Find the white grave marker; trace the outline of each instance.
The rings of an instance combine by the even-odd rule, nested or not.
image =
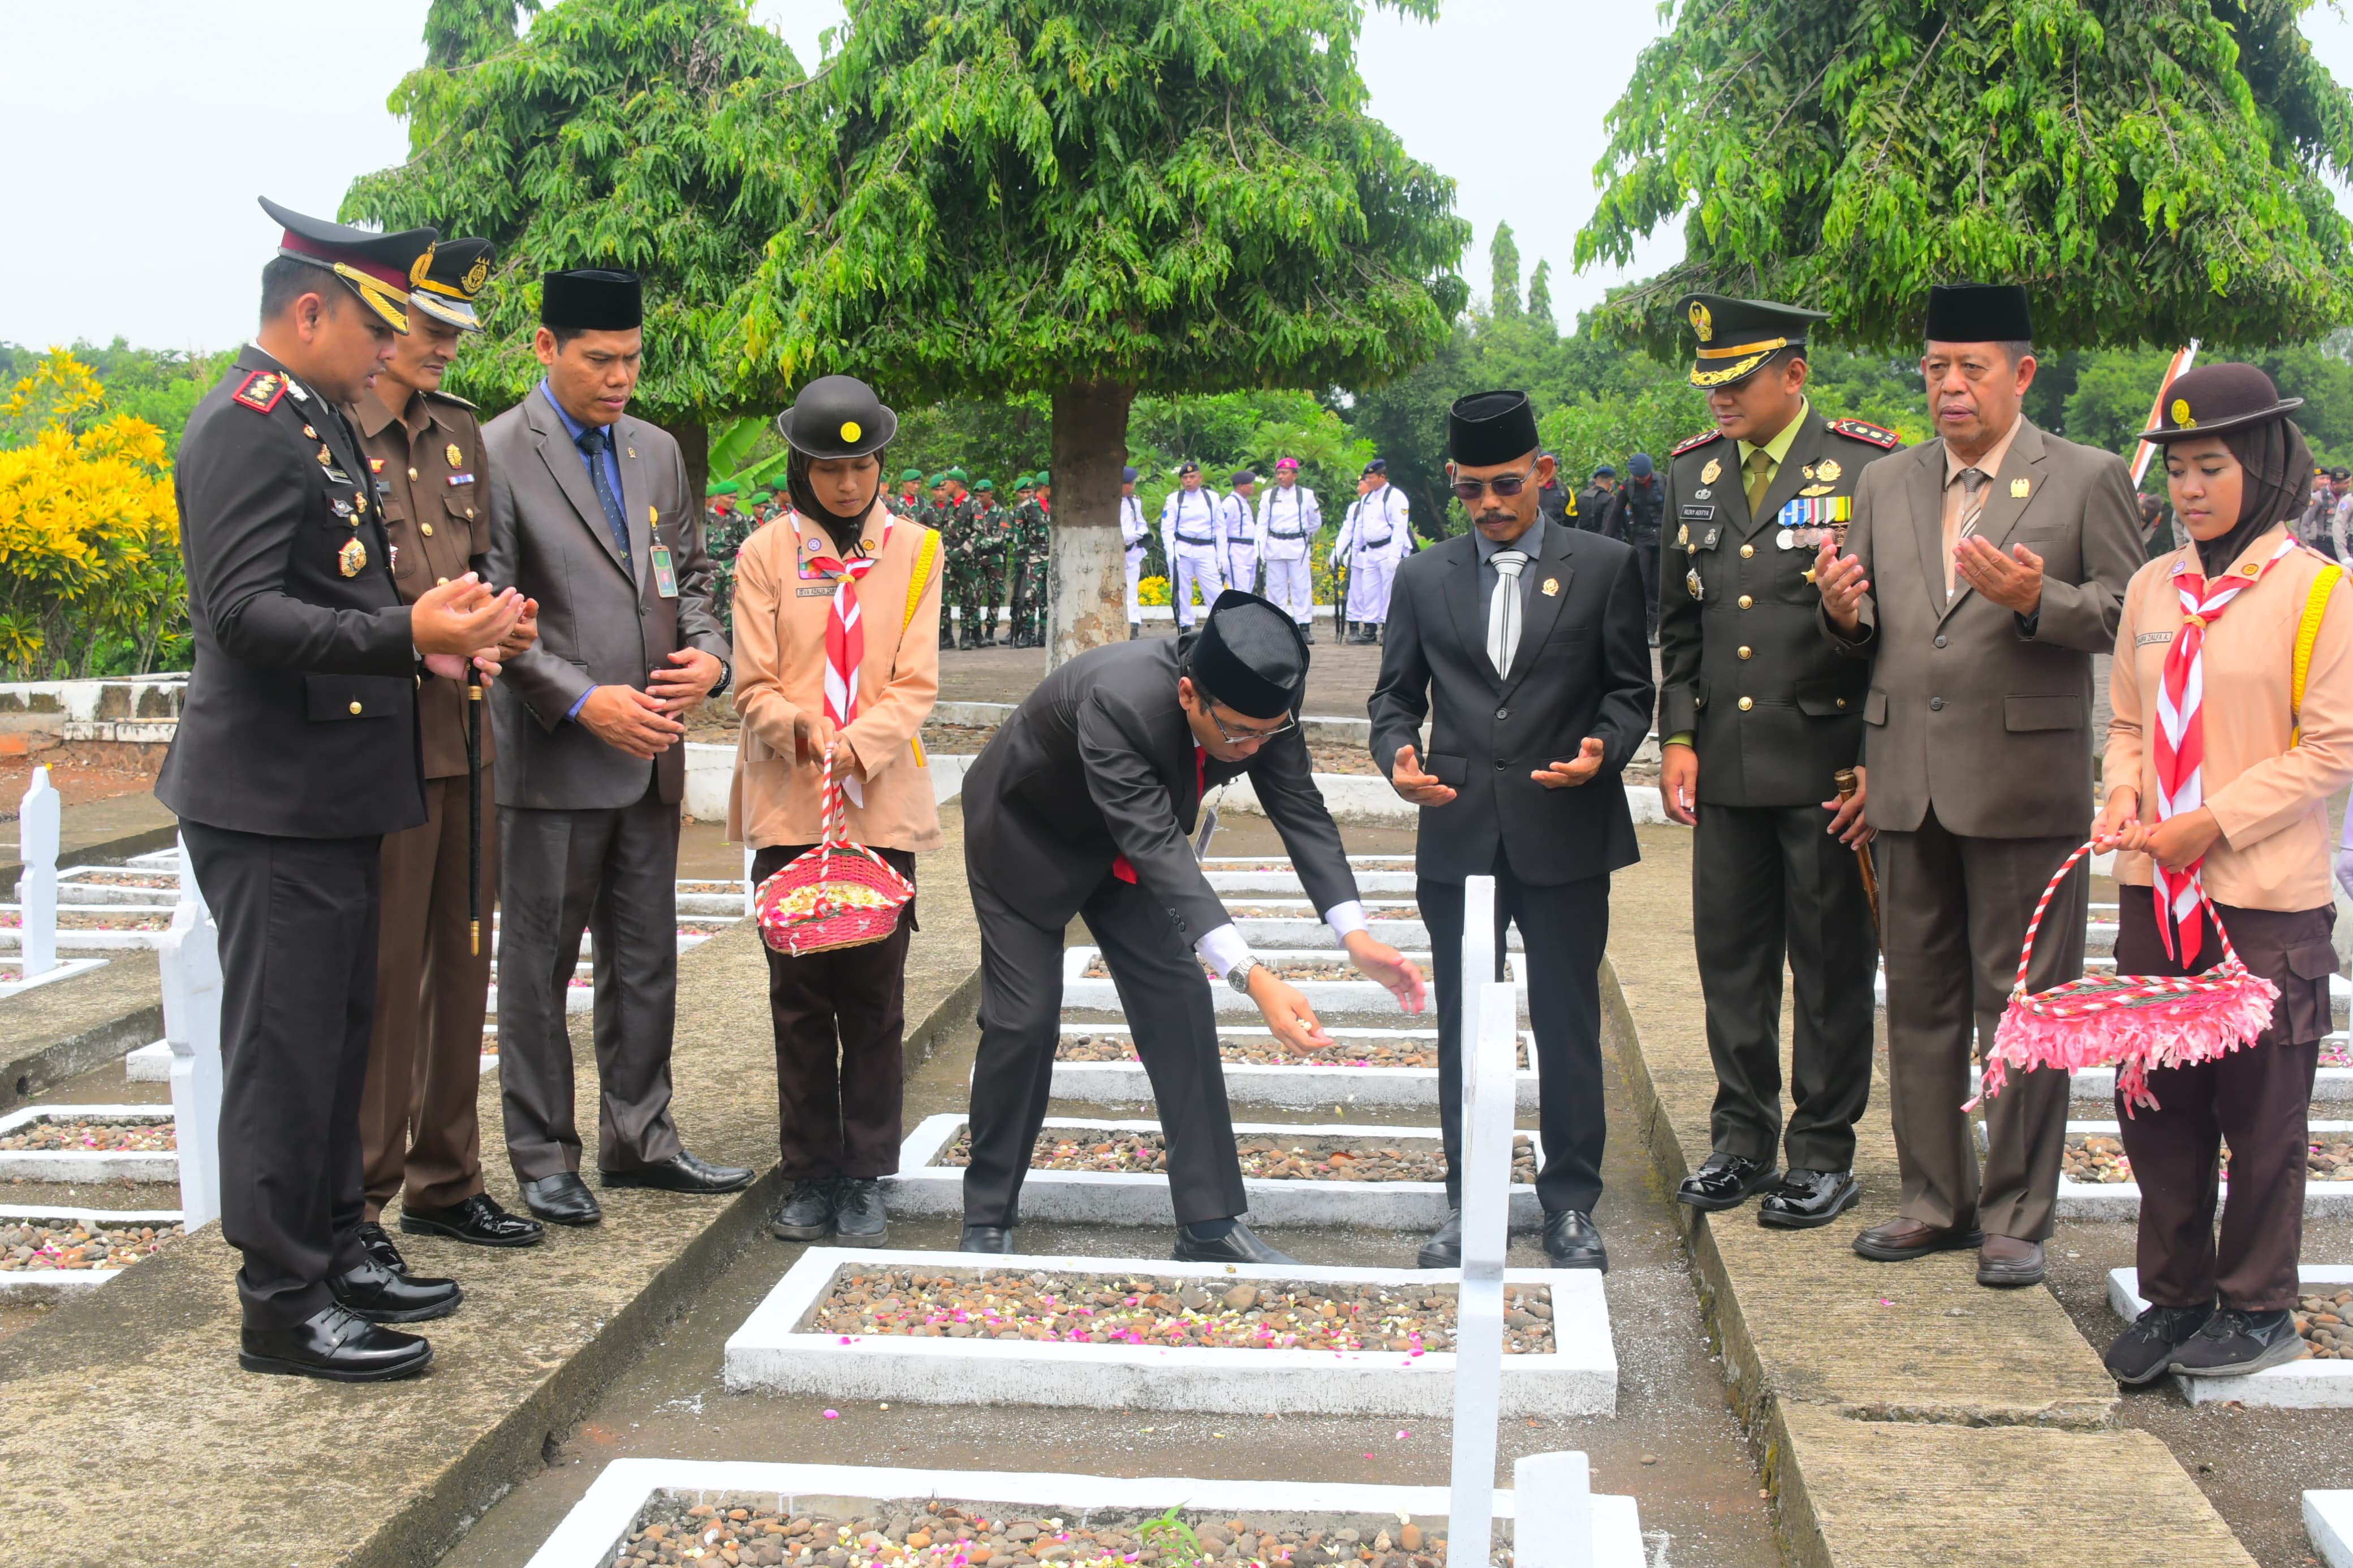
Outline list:
[[[35,769],[20,806],[19,856],[23,868],[19,881],[21,977],[28,981],[57,967],[57,865],[60,843],[61,801],[51,782],[47,764]]]
[[[219,1121],[222,1093],[220,1028],[222,989],[217,929],[208,912],[183,841],[178,904],[158,950],[166,1040],[172,1050],[171,1082],[177,1137],[184,1223],[190,1233],[220,1217]]]
[[[1588,1457],[1580,1451],[1560,1451],[1523,1457],[1514,1462],[1514,1568],[1594,1568],[1594,1511]]]
[[[1516,1000],[1514,986],[1493,982],[1497,948],[1494,879],[1473,876],[1465,883],[1461,979],[1462,1017],[1463,1138],[1461,1269],[1459,1288],[1450,1521],[1450,1560],[1467,1568],[1484,1568],[1491,1552],[1503,1346],[1503,1299],[1513,1127],[1515,1108]]]

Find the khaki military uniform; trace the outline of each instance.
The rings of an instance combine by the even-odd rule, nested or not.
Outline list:
[[[365,1217],[373,1221],[396,1193],[412,1207],[444,1209],[482,1191],[477,1105],[499,863],[491,723],[482,721],[482,826],[480,952],[473,952],[467,897],[468,827],[467,697],[459,681],[427,676],[417,693],[427,815],[425,824],[384,837],[377,999],[361,1111]],[[445,393],[414,395],[396,416],[371,392],[350,411],[380,496],[396,587],[403,604],[474,567],[489,547],[489,480],[480,433],[471,405]]]

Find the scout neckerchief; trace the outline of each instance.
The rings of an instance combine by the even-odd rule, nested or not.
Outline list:
[[[2166,655],[2158,698],[2154,758],[2158,786],[2157,818],[2158,823],[2202,806],[2203,641],[2206,630],[2233,599],[2297,546],[2290,536],[2263,563],[2243,562],[2211,584],[2193,567],[2194,549],[2175,563],[2171,575],[2179,595],[2184,620]],[[2167,951],[2186,970],[2201,946],[2199,880],[2203,857],[2175,871],[2152,858],[2157,924]],[[2175,927],[2179,927],[2179,952],[2175,952]]]
[[[864,647],[864,632],[855,584],[876,565],[887,544],[894,521],[887,510],[881,545],[873,553],[843,558],[831,552],[830,534],[821,529],[819,539],[804,543],[796,552],[797,556],[815,546],[803,566],[837,576],[827,625],[824,703],[826,716],[837,731],[845,731],[859,712],[859,679]],[[844,777],[840,784],[853,803],[863,808],[862,788],[855,777]],[[797,510],[791,513],[797,541],[803,539]]]

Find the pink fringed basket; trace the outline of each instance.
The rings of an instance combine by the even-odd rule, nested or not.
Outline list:
[[[755,894],[756,917],[764,941],[775,951],[797,956],[871,943],[890,937],[914,889],[909,882],[871,849],[847,837],[845,797],[833,772],[833,748],[828,747],[821,786],[822,842],[763,880]]]
[[[2201,882],[2198,893],[2222,946],[2222,961],[2197,976],[2088,975],[2031,994],[2025,988],[2036,935],[2053,896],[2067,874],[2094,847],[2088,841],[2071,855],[2051,879],[2029,925],[2012,993],[1984,1068],[1980,1097],[1968,1110],[2001,1092],[2009,1071],[2113,1067],[2128,1117],[2136,1105],[2159,1108],[2147,1083],[2147,1070],[2213,1060],[2253,1042],[2269,1026],[2278,988],[2250,971],[2237,954]]]

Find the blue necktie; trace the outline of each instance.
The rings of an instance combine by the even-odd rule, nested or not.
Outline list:
[[[587,457],[593,485],[625,570],[635,575],[629,538],[621,505],[609,479],[604,456],[609,446],[608,432],[602,426],[588,426],[577,437],[576,445]]]

